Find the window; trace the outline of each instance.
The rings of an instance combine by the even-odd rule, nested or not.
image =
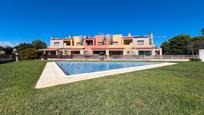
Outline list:
[[[54,42],[54,46],[60,46],[60,42]]]
[[[93,45],[93,40],[86,40],[86,45]]]
[[[132,42],[132,40],[124,40],[124,45],[130,45]]]
[[[81,46],[83,44],[81,42],[77,42],[77,46]]]
[[[118,42],[113,42],[113,45],[118,45]]]
[[[98,42],[98,44],[99,46],[104,45],[104,42]]]
[[[71,42],[69,41],[64,41],[64,45],[66,46],[70,46],[71,44]]]
[[[150,51],[139,51],[139,55],[143,55],[148,56],[152,55],[152,52]]]
[[[144,40],[137,40],[137,45],[144,45]]]

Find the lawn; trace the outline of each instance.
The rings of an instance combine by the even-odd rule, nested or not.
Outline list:
[[[124,115],[129,114],[156,114],[154,115],[163,114],[204,114],[204,63],[187,62],[165,67],[129,73],[110,76],[102,78],[72,83],[38,90],[34,89],[34,87],[46,62],[38,61],[24,61],[17,63],[15,62],[0,64],[0,114],[37,114],[35,115],[44,114],[87,114],[95,114],[99,115],[112,114],[120,114]]]

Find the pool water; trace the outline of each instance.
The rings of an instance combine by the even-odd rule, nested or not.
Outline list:
[[[117,69],[123,68],[134,67],[148,65],[161,63],[159,62],[56,62],[57,64],[62,70],[66,75],[80,74],[85,73],[95,72],[102,71]]]

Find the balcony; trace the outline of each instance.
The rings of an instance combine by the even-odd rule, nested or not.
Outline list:
[[[136,45],[134,46],[133,47],[133,48],[138,49],[151,49],[155,48],[155,45]]]

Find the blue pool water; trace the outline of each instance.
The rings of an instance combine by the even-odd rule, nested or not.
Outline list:
[[[141,66],[146,65],[156,64],[160,62],[56,62],[57,64],[63,71],[66,75],[71,75],[76,74],[87,73],[101,71],[116,69],[131,67]]]

